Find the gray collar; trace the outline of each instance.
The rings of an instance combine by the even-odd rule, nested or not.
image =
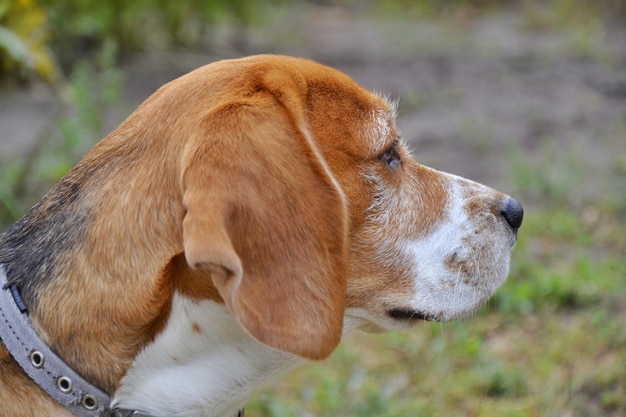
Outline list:
[[[27,310],[16,287],[8,284],[4,265],[0,263],[0,337],[11,354],[27,375],[46,392],[63,406],[80,417],[126,417],[142,415],[134,410],[111,409],[109,395],[88,382],[71,368],[60,358],[39,338],[28,317]]]
[[[138,411],[115,408],[110,408],[110,397],[104,392],[88,382],[61,359],[39,338],[28,317],[28,311],[16,287],[8,284],[6,273],[4,265],[0,263],[0,338],[15,360],[33,381],[59,403],[79,417],[133,417],[149,416]],[[244,417],[244,409],[237,412],[238,417]]]

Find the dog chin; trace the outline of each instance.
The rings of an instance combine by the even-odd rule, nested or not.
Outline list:
[[[473,314],[492,297],[496,290],[506,278],[506,273],[503,279],[494,279],[494,284],[488,288],[483,288],[479,294],[474,294],[455,308],[449,308],[441,310],[426,307],[402,306],[390,306],[380,311],[374,312],[364,308],[347,308],[344,319],[344,332],[356,329],[369,333],[382,333],[390,331],[402,331],[410,328],[420,322],[436,322],[445,323],[465,318]]]

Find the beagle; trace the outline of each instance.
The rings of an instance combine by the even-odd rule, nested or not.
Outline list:
[[[256,56],[206,65],[163,86],[82,159],[38,204],[0,237],[0,260],[8,281],[20,294],[35,332],[68,366],[111,397],[111,406],[136,411],[148,416],[190,416],[232,417],[256,390],[304,360],[323,360],[335,349],[343,333],[357,329],[372,331],[404,329],[421,320],[448,321],[466,316],[483,304],[505,280],[523,211],[516,199],[476,183],[423,166],[411,158],[395,125],[395,105],[361,87],[341,72],[307,60],[281,56]],[[51,398],[24,373],[4,344],[0,343],[0,416],[72,416],[71,412]]]

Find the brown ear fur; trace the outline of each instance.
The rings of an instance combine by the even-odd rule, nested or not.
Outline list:
[[[312,142],[302,119],[303,108],[296,84],[286,87],[282,83],[280,93],[271,87],[271,76],[266,74],[267,84],[248,97],[232,99],[213,109],[202,121],[196,135],[186,145],[183,157],[183,200],[186,210],[183,227],[185,257],[191,266],[211,271],[214,284],[230,310],[244,328],[259,341],[272,347],[312,359],[322,359],[333,351],[341,337],[345,304],[345,289],[347,210],[344,196]]]

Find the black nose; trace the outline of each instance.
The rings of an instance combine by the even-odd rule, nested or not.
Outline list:
[[[523,208],[519,202],[513,198],[509,198],[504,204],[501,213],[505,219],[512,229],[516,231],[521,226],[523,218],[524,213]]]

